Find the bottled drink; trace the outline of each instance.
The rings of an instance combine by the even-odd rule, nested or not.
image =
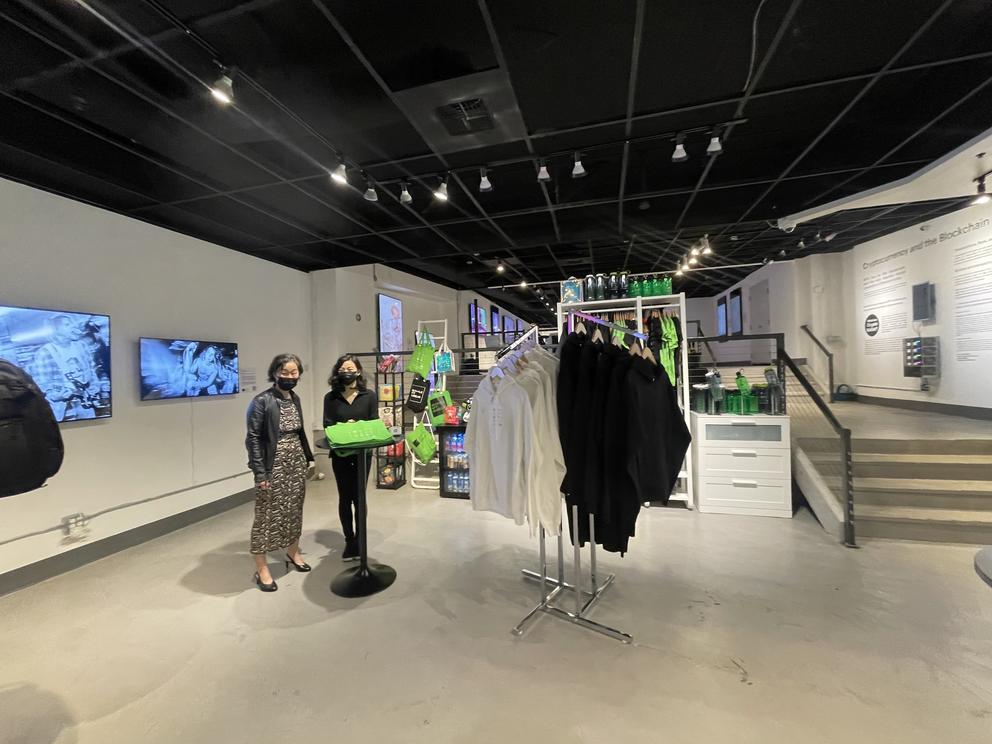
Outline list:
[[[595,281],[595,300],[602,300],[606,299],[606,290],[607,280],[604,274],[596,274]]]
[[[615,299],[619,297],[619,275],[615,272],[611,272],[608,278],[606,292],[606,299]]]
[[[638,277],[636,277],[629,282],[628,293],[628,297],[638,297],[642,296],[642,280]]]
[[[595,299],[596,285],[596,277],[592,274],[587,274],[584,280],[583,287],[583,297],[586,301]]]
[[[445,473],[445,490],[448,492],[454,492],[454,474],[450,471]]]
[[[652,275],[650,282],[650,296],[654,297],[661,295],[661,285],[657,275]]]
[[[617,297],[622,298],[629,296],[629,279],[628,272],[624,271],[619,274],[618,283]]]

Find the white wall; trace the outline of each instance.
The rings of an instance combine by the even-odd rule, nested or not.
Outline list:
[[[229,397],[173,401],[139,402],[138,336],[203,338],[238,342],[243,385],[246,371],[256,370],[260,387],[269,362],[274,354],[291,350],[309,361],[311,346],[310,282],[306,275],[199,240],[11,182],[0,180],[0,304],[40,307],[111,315],[113,418],[61,425],[67,455],[61,472],[40,490],[0,500],[0,544],[0,574],[65,550],[59,531],[8,543],[18,536],[58,525],[62,517],[79,512],[90,514],[121,504],[180,490],[177,494],[92,519],[90,540],[102,538],[212,501],[250,487],[244,444],[245,412],[253,390]],[[309,386],[300,389],[307,411],[312,404]]]
[[[992,361],[992,205],[969,207],[858,246],[852,252],[846,276],[855,307],[848,323],[848,373],[862,395],[967,406],[992,407],[992,391],[987,380]],[[919,392],[919,379],[903,377],[901,339],[919,335],[940,337],[941,377],[933,379],[930,392]],[[926,281],[936,284],[936,322],[917,324],[912,321],[912,286]],[[874,337],[866,331],[866,319],[873,314],[881,323]]]
[[[334,362],[341,354],[370,352],[378,348],[376,294],[382,292],[403,301],[404,336],[412,347],[418,321],[448,320],[448,346],[455,349],[461,341],[458,332],[458,291],[382,265],[370,265],[312,272],[310,276],[313,304],[313,345],[314,353],[313,396],[315,421],[320,421],[323,397],[327,390],[327,379]],[[372,358],[362,362],[370,379]],[[430,326],[436,336],[440,333],[439,327]]]

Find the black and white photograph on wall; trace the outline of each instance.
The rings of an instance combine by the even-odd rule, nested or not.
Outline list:
[[[52,310],[0,306],[0,356],[27,371],[45,395],[57,421],[63,422],[111,417],[112,412],[110,348],[110,316]]]
[[[239,370],[238,347],[237,343],[173,339],[140,338],[141,397],[142,401],[178,398],[237,394],[239,383]]]

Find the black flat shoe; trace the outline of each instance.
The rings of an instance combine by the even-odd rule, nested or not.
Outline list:
[[[259,589],[264,592],[273,592],[277,591],[278,587],[274,579],[269,585],[262,582],[258,573],[257,572],[254,576],[255,582]]]
[[[308,563],[297,564],[287,553],[285,562],[286,566],[286,570],[288,571],[291,565],[297,572],[308,572],[312,570],[312,568]]]

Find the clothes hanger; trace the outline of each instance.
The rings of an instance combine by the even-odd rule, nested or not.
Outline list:
[[[631,356],[635,357],[641,355],[643,351],[640,340],[635,338],[629,347],[629,352]]]
[[[642,358],[646,359],[654,364],[657,364],[653,351],[649,347],[645,347],[641,353]]]

